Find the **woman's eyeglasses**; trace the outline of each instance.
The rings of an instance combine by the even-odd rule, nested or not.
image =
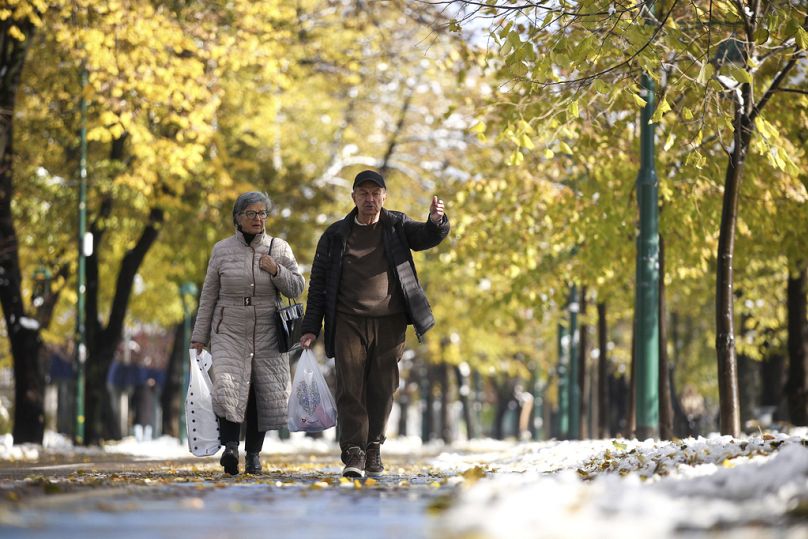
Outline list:
[[[260,211],[258,212],[250,210],[241,213],[250,219],[254,219],[258,217],[262,219],[266,219],[268,215],[268,212],[264,211]]]

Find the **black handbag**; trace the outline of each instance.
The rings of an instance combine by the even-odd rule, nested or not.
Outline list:
[[[279,351],[282,353],[290,352],[300,347],[301,328],[304,311],[303,306],[290,298],[288,298],[288,305],[284,307],[281,299],[282,294],[276,286],[276,302],[275,321],[277,338]],[[269,253],[271,255],[272,246],[274,242],[274,238],[270,242]]]

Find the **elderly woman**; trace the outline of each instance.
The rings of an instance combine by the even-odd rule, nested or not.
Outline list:
[[[213,249],[202,291],[191,346],[199,351],[209,343],[213,361],[213,410],[219,418],[220,439],[225,448],[220,460],[225,472],[232,475],[238,474],[239,455],[238,450],[241,423],[246,422],[246,445],[245,473],[261,473],[260,453],[266,431],[286,426],[290,379],[288,359],[279,351],[274,318],[278,293],[295,298],[303,291],[304,282],[291,249],[286,241],[269,235],[264,229],[271,201],[265,193],[249,192],[239,196],[233,208],[234,235],[218,242]]]

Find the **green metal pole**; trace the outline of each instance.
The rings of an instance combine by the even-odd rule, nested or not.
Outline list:
[[[639,235],[637,240],[636,331],[635,347],[636,361],[636,410],[637,438],[642,439],[658,436],[659,415],[658,368],[659,325],[658,321],[659,291],[659,233],[658,186],[654,158],[655,126],[650,122],[655,106],[655,84],[648,74],[644,73],[642,79],[646,103],[641,115],[641,166],[637,180],[637,195],[640,216]],[[649,8],[653,14],[653,3],[649,3]]]
[[[578,348],[578,319],[579,305],[577,297],[577,286],[573,284],[570,291],[570,295],[568,307],[570,320],[569,357],[569,383],[568,388],[570,396],[569,399],[569,415],[570,419],[569,436],[570,439],[580,439],[580,423],[581,395],[578,380],[580,370]]]
[[[557,370],[558,392],[557,435],[558,434],[559,439],[567,439],[569,435],[569,396],[568,387],[567,348],[569,345],[567,337],[567,328],[559,322],[558,327],[558,363]]]
[[[87,101],[84,94],[88,83],[88,76],[86,68],[82,67],[81,72],[80,129],[79,197],[78,212],[78,257],[77,280],[76,331],[76,364],[77,368],[76,391],[76,410],[75,441],[76,445],[83,445],[85,441],[85,413],[84,409],[85,391],[85,365],[87,354],[86,342],[85,307],[86,277],[86,264],[85,239],[87,224],[86,199],[87,181],[87,139],[86,134],[87,112]]]

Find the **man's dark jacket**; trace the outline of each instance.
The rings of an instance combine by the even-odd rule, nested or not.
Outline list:
[[[382,209],[380,217],[385,254],[393,275],[402,292],[409,324],[413,325],[419,339],[436,323],[423,289],[419,283],[411,252],[429,249],[437,245],[448,235],[450,228],[448,218],[444,215],[441,224],[436,224],[428,218],[425,223],[414,221],[403,213]],[[335,343],[334,333],[338,290],[340,284],[344,253],[353,222],[358,212],[355,207],[344,219],[332,224],[320,238],[312,266],[306,311],[302,326],[302,333],[320,334],[322,324],[325,319],[325,349],[328,357],[334,357]]]

